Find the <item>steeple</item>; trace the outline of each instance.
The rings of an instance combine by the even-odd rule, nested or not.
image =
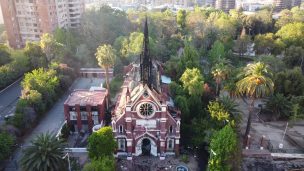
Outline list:
[[[140,69],[141,81],[144,85],[147,84],[151,89],[152,81],[152,61],[150,57],[149,48],[149,41],[148,28],[147,17],[145,18],[144,31],[144,38],[143,43],[142,52],[140,56]]]

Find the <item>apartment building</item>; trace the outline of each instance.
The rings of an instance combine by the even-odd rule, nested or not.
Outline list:
[[[74,28],[79,26],[81,14],[84,12],[84,0],[0,0],[4,22],[8,37],[9,45],[14,48],[19,48],[24,47],[26,41],[38,41],[43,33],[49,33],[54,31],[57,27],[62,28]]]
[[[236,0],[216,0],[215,7],[217,9],[223,10],[225,12],[229,12],[229,10],[234,9],[235,9],[236,5]]]
[[[299,6],[304,2],[303,0],[274,0],[274,4],[276,11],[280,11],[284,9],[291,9],[292,7]]]

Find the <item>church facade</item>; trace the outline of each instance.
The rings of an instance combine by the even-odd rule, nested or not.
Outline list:
[[[154,60],[150,57],[148,45],[149,45],[147,20],[146,18],[144,29],[144,38],[142,54],[140,56],[140,61],[129,65],[126,70],[126,76],[120,93],[117,99],[115,108],[112,112],[112,127],[115,138],[117,141],[117,155],[127,155],[128,159],[132,159],[132,156],[149,155],[158,156],[162,159],[167,155],[175,155],[179,153],[180,136],[181,112],[175,108],[172,100],[169,95],[168,88],[168,82],[164,81],[164,77],[162,74],[162,69],[161,64]]]

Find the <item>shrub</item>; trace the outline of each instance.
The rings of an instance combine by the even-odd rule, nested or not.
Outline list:
[[[2,161],[7,158],[10,154],[12,149],[13,143],[14,145],[14,140],[12,136],[10,134],[3,132],[1,133],[0,131],[0,161]]]

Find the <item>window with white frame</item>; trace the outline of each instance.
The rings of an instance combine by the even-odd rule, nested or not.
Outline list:
[[[169,139],[167,143],[168,143],[167,146],[168,151],[169,150],[173,150],[174,148],[174,140],[173,139]]]
[[[98,117],[98,112],[97,111],[93,111],[92,113],[92,117],[94,124],[94,125],[99,124]]]
[[[81,120],[87,120],[87,115],[88,117],[87,112],[83,111],[82,111],[81,114]]]
[[[74,111],[70,111],[70,120],[77,120],[77,113]]]
[[[118,149],[122,151],[125,151],[125,139],[118,139]]]

